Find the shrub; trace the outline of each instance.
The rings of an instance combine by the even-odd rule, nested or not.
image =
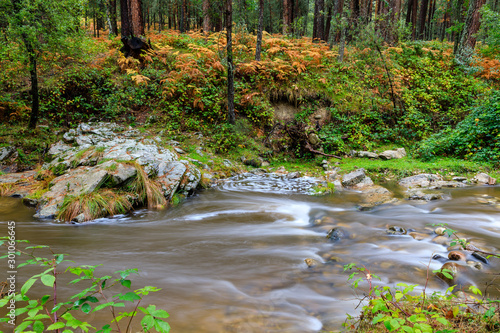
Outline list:
[[[495,91],[490,98],[484,105],[474,108],[470,114],[453,129],[446,129],[439,133],[420,143],[416,152],[417,156],[424,160],[429,160],[436,156],[444,155],[451,156],[478,161],[496,161],[497,164],[500,159],[500,121],[500,91]]]

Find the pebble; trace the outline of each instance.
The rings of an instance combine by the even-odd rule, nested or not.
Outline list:
[[[410,232],[409,235],[414,238],[414,239],[419,241],[427,238],[428,236],[427,234],[415,232]]]
[[[434,231],[437,235],[441,235],[441,236],[445,234],[445,232],[446,228],[442,227],[439,227],[434,230]]]
[[[466,257],[464,253],[459,251],[453,251],[449,253],[448,256],[449,259],[455,261],[466,261]]]

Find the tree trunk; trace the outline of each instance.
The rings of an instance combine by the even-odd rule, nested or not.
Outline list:
[[[324,40],[324,0],[316,0],[315,3],[314,17],[313,32],[313,40],[318,39],[322,40],[323,38]]]
[[[227,84],[228,100],[228,120],[230,124],[235,125],[234,96],[234,72],[233,63],[232,40],[232,0],[226,0],[226,19],[227,41],[227,52],[228,74]]]
[[[419,22],[419,26],[418,35],[419,39],[424,39],[425,35],[425,29],[427,14],[427,10],[429,5],[429,1],[427,0],[422,0],[420,10]]]
[[[116,0],[109,0],[109,2],[107,2],[107,7],[108,20],[110,27],[110,33],[114,35],[118,35],[117,18]]]
[[[121,28],[121,36],[123,37],[127,37],[132,35],[131,25],[130,24],[129,17],[129,13],[128,0],[120,0]]]
[[[262,39],[263,31],[264,9],[264,0],[259,0],[259,20],[257,34],[257,40],[256,49],[255,60],[260,62],[261,58]]]
[[[286,35],[288,33],[289,27],[289,21],[290,21],[289,17],[290,13],[289,9],[289,5],[292,0],[283,0],[283,27],[282,31],[283,35]]]
[[[210,4],[209,0],[204,0],[203,3],[203,31],[205,35],[206,36],[207,36],[210,30],[210,14],[209,10],[210,8]]]
[[[472,54],[474,50],[476,42],[476,38],[475,35],[478,31],[480,26],[480,15],[479,11],[482,6],[485,2],[485,0],[469,0],[469,7],[466,20],[465,22],[456,54],[456,58],[459,62],[464,63]]]
[[[36,57],[32,48],[29,42],[26,46],[29,54],[30,66],[30,73],[31,89],[32,103],[32,107],[29,124],[28,128],[32,129],[36,128],[39,116],[39,100],[38,87],[37,66]]]
[[[142,0],[130,0],[130,12],[132,31],[132,35],[137,36],[143,36],[145,35],[144,30],[144,24],[142,12]]]

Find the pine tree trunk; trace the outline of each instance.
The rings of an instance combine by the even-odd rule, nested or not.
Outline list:
[[[482,6],[485,2],[485,0],[469,0],[469,7],[466,20],[465,22],[456,54],[456,59],[461,63],[465,63],[472,54],[474,50],[476,42],[476,38],[475,35],[478,31],[480,26],[480,15],[479,11]]]
[[[425,37],[425,27],[427,15],[428,5],[429,7],[429,1],[427,0],[422,0],[420,10],[419,22],[419,26],[418,35],[419,39],[424,39]]]
[[[122,37],[126,37],[131,36],[132,32],[131,27],[129,20],[129,13],[128,0],[120,0],[121,28],[121,35]]]
[[[262,39],[263,31],[264,11],[264,0],[259,0],[259,20],[257,34],[257,40],[256,49],[255,60],[260,62],[261,58]]]
[[[207,36],[210,30],[210,14],[209,10],[210,8],[210,4],[209,0],[204,0],[203,3],[203,31],[206,36]]]
[[[227,85],[228,99],[228,120],[230,124],[235,125],[234,99],[234,70],[233,63],[232,40],[232,0],[226,0],[226,21],[227,43],[227,51],[228,73]]]

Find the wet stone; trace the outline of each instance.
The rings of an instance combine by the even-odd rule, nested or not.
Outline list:
[[[331,241],[335,242],[347,237],[346,236],[345,232],[342,229],[337,227],[330,230],[326,237],[328,239]]]
[[[459,251],[452,251],[448,254],[448,258],[451,260],[456,261],[466,261],[466,257],[464,253]]]
[[[391,226],[386,230],[387,234],[394,235],[403,235],[407,234],[407,230],[405,228],[398,226]]]
[[[425,239],[429,237],[429,235],[422,233],[414,232],[410,232],[409,235],[414,238],[414,239],[419,241]]]

